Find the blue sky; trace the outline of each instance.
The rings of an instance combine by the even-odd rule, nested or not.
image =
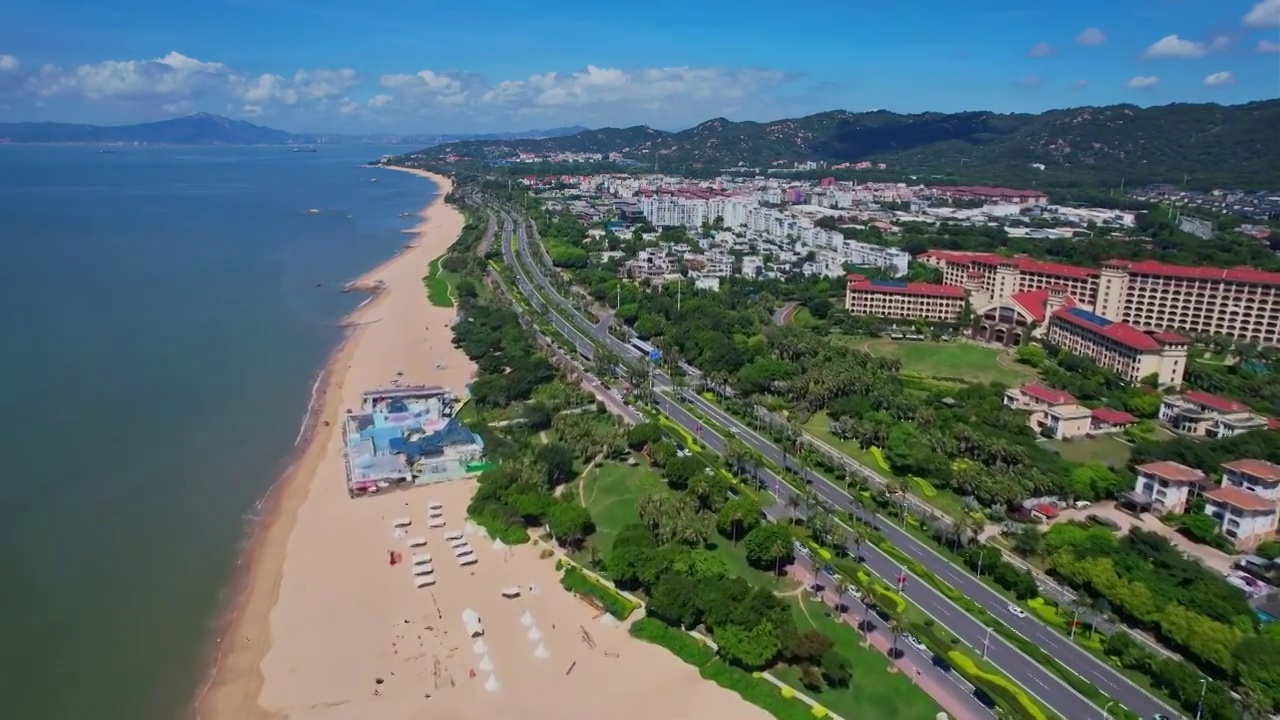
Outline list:
[[[188,4],[145,0],[6,0],[0,31],[0,119],[128,124],[204,110],[299,132],[483,132],[580,124],[594,127],[642,124],[676,130],[713,117],[766,120],[838,108],[853,110],[1034,112],[1051,108],[1118,103],[1237,102],[1280,97],[1280,0],[1081,0],[1035,3],[1024,0],[846,0],[830,3],[785,3],[774,0],[652,0],[643,3],[396,0],[194,0]]]

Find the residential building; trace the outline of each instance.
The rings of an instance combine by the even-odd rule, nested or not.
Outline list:
[[[1223,472],[1222,486],[1239,488],[1273,501],[1280,501],[1280,465],[1257,459],[1243,459],[1222,464]]]
[[[1064,307],[1053,311],[1049,318],[1046,336],[1049,341],[1077,354],[1090,358],[1101,367],[1132,383],[1136,383],[1149,376],[1155,376],[1159,386],[1180,387],[1186,366],[1188,341],[1180,336],[1165,332],[1149,335],[1127,323],[1115,322],[1079,307]]]
[[[858,274],[849,274],[848,278],[845,309],[852,314],[897,319],[922,319],[939,322],[955,322],[962,314],[965,304],[965,292],[963,288],[935,284],[881,280],[869,280]]]
[[[1280,514],[1280,506],[1277,501],[1234,485],[1226,484],[1204,492],[1205,513],[1219,522],[1219,532],[1232,540],[1237,550],[1250,552],[1261,543],[1275,538]]]
[[[1122,503],[1140,511],[1150,511],[1158,515],[1184,513],[1190,500],[1213,486],[1205,473],[1197,469],[1173,461],[1159,461],[1135,467],[1136,475],[1135,485],[1131,497],[1122,498]]]
[[[1128,413],[1107,408],[1090,409],[1080,405],[1074,396],[1064,391],[1049,388],[1036,384],[1029,384],[1007,390],[1004,395],[1004,406],[1028,412],[1028,426],[1038,433],[1047,433],[1055,439],[1069,440],[1096,434],[1102,434],[1120,431],[1138,420]]]
[[[1225,438],[1253,430],[1269,428],[1271,420],[1265,416],[1255,413],[1243,403],[1200,391],[1189,391],[1178,395],[1168,395],[1163,398],[1158,415],[1160,422],[1177,432],[1189,435],[1213,438]]]

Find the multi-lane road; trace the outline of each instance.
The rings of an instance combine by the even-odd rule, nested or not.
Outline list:
[[[844,490],[795,463],[768,440],[696,394],[688,393],[685,400],[700,414],[715,421],[762,456],[801,475],[826,502],[875,524],[894,546],[1060,662],[1122,706],[1146,719],[1158,713],[1173,718],[1182,716],[1033,616],[1018,617],[1009,611],[1009,602],[962,568],[956,566],[915,537],[895,525],[892,520],[867,513]],[[971,616],[923,580],[915,577],[895,560],[872,545],[863,544],[862,553],[868,570],[891,582],[901,575],[907,575],[906,594],[909,600],[974,649],[982,653],[1014,681],[1066,720],[1083,720],[1106,717],[1105,708],[1099,707]],[[546,307],[548,320],[578,346],[579,353],[589,358],[596,343],[624,358],[640,359],[638,350],[608,334],[607,328],[593,324],[558,294],[532,255],[526,222],[516,222],[516,249],[504,238],[504,257],[516,273],[521,291],[537,306]],[[657,369],[653,372],[659,410],[721,454],[729,443],[663,391],[670,389],[670,379]],[[766,467],[758,471],[774,491],[780,505],[797,492]]]

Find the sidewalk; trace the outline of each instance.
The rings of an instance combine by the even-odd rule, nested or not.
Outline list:
[[[891,663],[937,702],[952,720],[990,720],[992,714],[980,711],[977,701],[955,681],[965,682],[958,677],[953,679],[941,670],[935,667],[919,653],[906,646],[905,642],[899,639],[899,649],[903,651],[902,657]],[[876,629],[869,636],[870,644],[888,659],[888,652],[894,643],[884,624],[878,617],[874,619]],[[788,570],[788,575],[811,588],[815,580],[815,572],[797,561]],[[830,580],[823,578],[818,581],[827,586],[821,598],[826,607],[835,608],[838,599],[835,592],[829,588]],[[856,628],[862,616],[851,611],[858,601],[851,599],[850,610],[843,615],[844,621]]]

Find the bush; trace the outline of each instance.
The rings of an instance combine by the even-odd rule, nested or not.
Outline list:
[[[654,618],[643,617],[631,625],[630,634],[634,637],[663,647],[685,662],[699,668],[715,659],[715,653],[708,645],[684,631],[666,624]]]
[[[801,701],[784,697],[776,686],[766,680],[754,678],[750,673],[716,659],[701,668],[700,673],[702,677],[738,694],[745,700],[763,709],[780,720],[811,720],[810,707]]]
[[[528,543],[530,539],[527,527],[508,524],[485,515],[471,513],[469,517],[474,523],[484,528],[490,537],[495,540],[499,539],[508,545],[516,545]]]
[[[947,653],[947,657],[953,667],[972,684],[980,688],[1001,706],[1018,718],[1026,720],[1048,720],[1048,716],[1028,697],[1024,691],[1003,677],[983,670],[966,654],[954,650]]]
[[[599,601],[607,612],[619,620],[626,620],[634,610],[638,608],[638,604],[628,599],[575,567],[568,567],[561,579],[561,586],[568,591],[594,598]]]
[[[879,447],[872,446],[868,450],[882,471],[891,472],[890,466]]]

